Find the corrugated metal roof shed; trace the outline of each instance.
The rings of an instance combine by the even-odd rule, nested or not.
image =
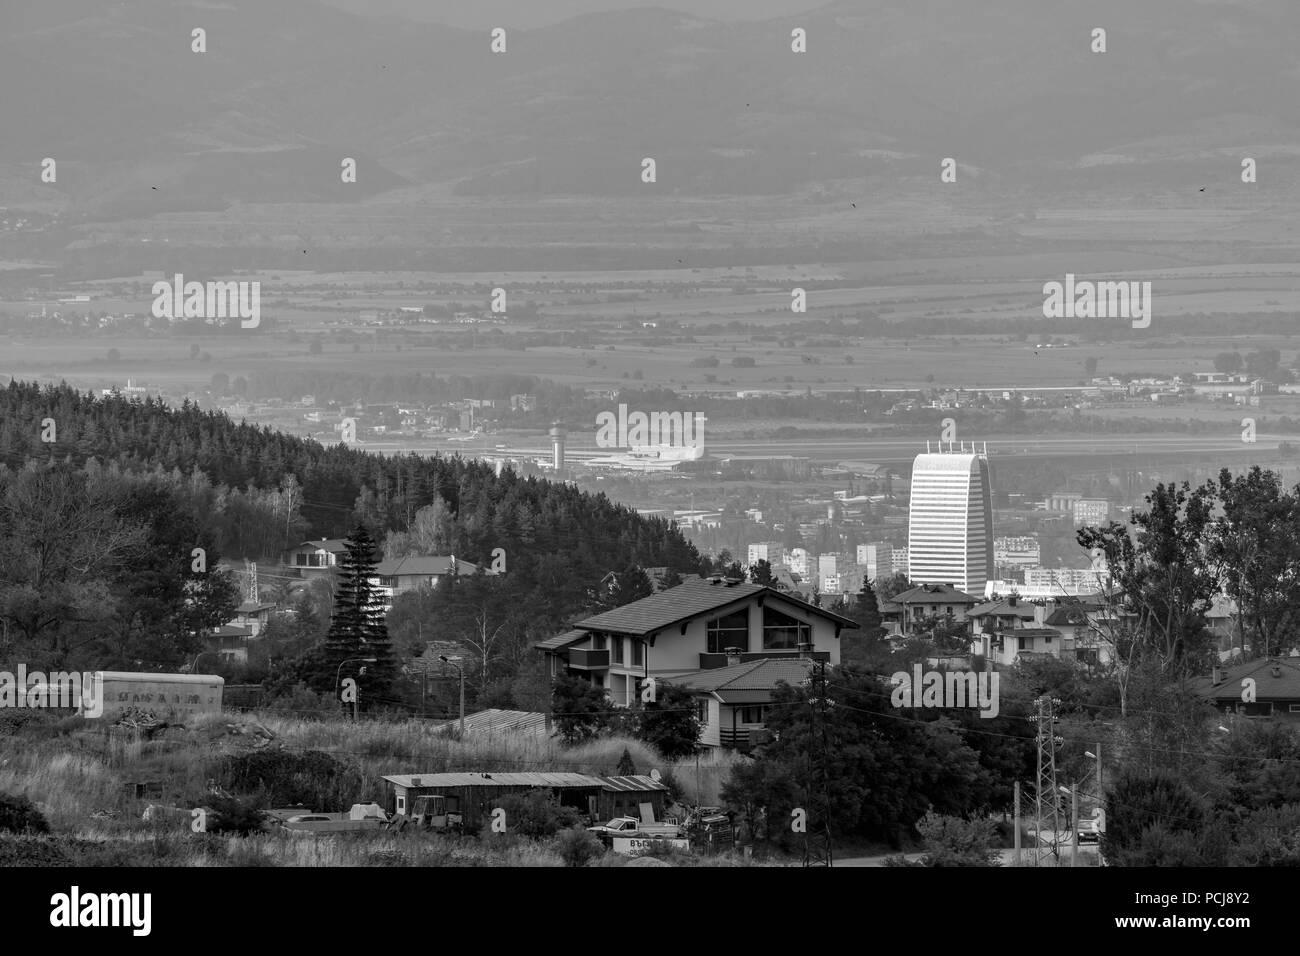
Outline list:
[[[441,773],[385,775],[382,779],[401,787],[408,788],[415,786],[412,781],[418,779],[420,788],[513,786],[563,788],[603,788],[604,782],[601,778],[578,773],[558,772],[549,773],[537,772],[507,773],[451,772]]]
[[[465,734],[482,733],[492,734],[497,733],[545,735],[549,734],[548,719],[545,713],[498,709],[490,709],[467,715],[465,719]],[[457,717],[430,728],[435,733],[458,730],[460,722]]]
[[[614,776],[602,778],[605,790],[618,792],[627,791],[668,791],[667,786],[661,782],[644,775],[634,775],[632,776]]]

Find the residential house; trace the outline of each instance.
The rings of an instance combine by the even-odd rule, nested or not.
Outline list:
[[[210,650],[218,655],[225,661],[237,663],[247,663],[248,657],[247,645],[252,636],[250,629],[246,626],[224,625],[212,629],[209,633],[208,645]]]
[[[1193,686],[1197,695],[1211,703],[1223,713],[1252,718],[1275,718],[1290,723],[1300,723],[1300,657],[1258,659],[1227,667],[1216,667],[1209,678],[1203,679]]]
[[[995,598],[971,610],[972,625],[971,653],[982,657],[997,666],[1011,666],[1022,656],[1048,656],[1092,665],[1105,664],[1111,659],[1104,625],[1108,615],[1100,601],[1070,598],[1027,601],[1015,593],[1005,598]]]
[[[285,565],[306,578],[326,573],[337,564],[338,559],[346,550],[346,543],[344,539],[322,539],[315,541],[304,541],[295,547],[284,552],[282,559]]]
[[[250,601],[243,601],[237,609],[234,619],[228,623],[236,626],[248,628],[251,638],[256,638],[260,636],[267,626],[276,607],[275,603],[262,603]]]
[[[706,746],[734,748],[746,752],[767,741],[770,735],[764,725],[779,682],[795,685],[807,679],[813,662],[812,658],[769,658],[742,662],[739,654],[729,656],[727,666],[697,671],[671,679],[671,683],[689,690],[696,701],[696,715],[701,727],[700,743]]]
[[[424,587],[435,587],[442,578],[451,575],[474,575],[480,569],[471,562],[457,560],[454,556],[411,556],[381,561],[375,566],[375,576],[370,578],[377,598],[387,610],[391,609],[393,602],[398,595]],[[487,571],[491,575],[497,572]]]
[[[980,603],[980,599],[946,584],[924,584],[895,595],[890,603],[901,606],[902,612],[899,622],[903,631],[914,632],[920,624],[928,618],[949,616],[956,622],[965,622],[970,610]]]
[[[796,659],[809,656],[838,664],[840,659],[839,639],[842,628],[859,628],[856,622],[769,587],[717,576],[688,582],[575,623],[571,630],[534,645],[546,655],[551,674],[575,673],[606,689],[615,705],[630,706],[641,682],[646,677],[667,679],[728,665],[729,655],[743,663],[766,658]]]

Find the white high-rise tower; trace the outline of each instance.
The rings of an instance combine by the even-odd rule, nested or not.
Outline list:
[[[970,594],[982,597],[987,581],[993,577],[993,530],[990,475],[986,454],[975,451],[973,443],[969,450],[928,453],[918,455],[913,464],[909,516],[908,577],[917,584],[948,584]]]

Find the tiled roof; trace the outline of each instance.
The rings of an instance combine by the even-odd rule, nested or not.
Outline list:
[[[1054,609],[1045,619],[1043,623],[1050,626],[1085,626],[1090,623],[1087,613],[1081,606],[1065,606]]]
[[[1006,600],[997,600],[982,603],[974,607],[966,613],[968,617],[974,617],[986,615],[1003,616],[1014,616],[1026,620],[1033,620],[1036,606],[1018,601],[1016,605],[1012,605]]]
[[[333,553],[340,553],[346,551],[346,539],[321,539],[302,541],[291,550],[296,550],[308,547]]]
[[[211,630],[210,635],[214,637],[251,637],[252,633],[249,627],[237,625],[222,625]]]
[[[534,643],[534,647],[541,650],[556,650],[574,643],[589,636],[587,632],[579,630],[570,630],[557,635]]]
[[[689,673],[672,679],[670,683],[697,692],[716,692],[720,694],[734,692],[762,692],[761,701],[770,700],[770,693],[781,680],[793,685],[807,678],[811,660],[799,658],[770,658]]]
[[[1196,682],[1195,689],[1201,695],[1220,702],[1241,701],[1243,678],[1254,678],[1256,698],[1263,700],[1292,700],[1300,704],[1300,663],[1287,659],[1259,659],[1223,669],[1221,682],[1213,685],[1208,677]],[[1273,676],[1274,667],[1278,672],[1278,676]]]
[[[762,704],[771,702],[772,696],[772,690],[735,690],[723,689],[713,692],[722,703],[730,705],[745,705]]]
[[[818,607],[798,601],[789,595],[761,585],[743,582],[729,584],[724,581],[714,584],[714,578],[690,581],[623,606],[574,623],[576,629],[636,635],[645,635],[762,593],[774,595],[792,603],[799,609],[853,628],[860,627],[856,622]]]
[[[918,586],[893,596],[893,602],[901,604],[918,603],[966,603],[975,604],[980,603],[979,599],[946,584],[919,585]]]
[[[243,601],[236,610],[240,614],[254,613],[259,611],[274,610],[276,605],[272,603],[257,603],[250,601]]]
[[[375,574],[381,576],[418,575],[442,575],[450,572],[452,560],[451,556],[409,556],[382,561],[376,565]],[[472,563],[457,559],[457,574],[472,575],[478,571],[478,567]]]

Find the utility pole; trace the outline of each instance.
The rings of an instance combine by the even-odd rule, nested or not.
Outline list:
[[[1077,866],[1079,854],[1078,829],[1078,795],[1077,782],[1070,788],[1071,798],[1071,867]]]
[[[1055,698],[1040,697],[1035,702],[1039,712],[1027,719],[1037,724],[1037,759],[1035,805],[1035,835],[1034,862],[1038,866],[1059,864],[1059,836],[1061,828],[1061,813],[1056,778],[1056,750],[1062,738],[1056,737],[1054,707],[1061,703]],[[1044,830],[1051,827],[1051,841],[1044,844]]]
[[[833,855],[830,812],[828,770],[826,763],[828,749],[826,711],[833,703],[826,695],[826,661],[814,661],[807,683],[810,689],[811,726],[810,754],[812,767],[808,784],[817,791],[818,814],[808,821],[804,844],[804,867],[833,866]],[[812,833],[814,826],[818,832]],[[817,780],[810,779],[815,775]]]
[[[463,664],[459,659],[451,659],[444,655],[440,655],[440,660],[444,663],[455,667],[459,675],[460,684],[459,725],[459,731],[460,739],[464,740],[465,730],[465,678]]]
[[[1018,780],[1013,783],[1013,837],[1014,841],[1013,866],[1018,867],[1022,866],[1021,847],[1021,786]]]

